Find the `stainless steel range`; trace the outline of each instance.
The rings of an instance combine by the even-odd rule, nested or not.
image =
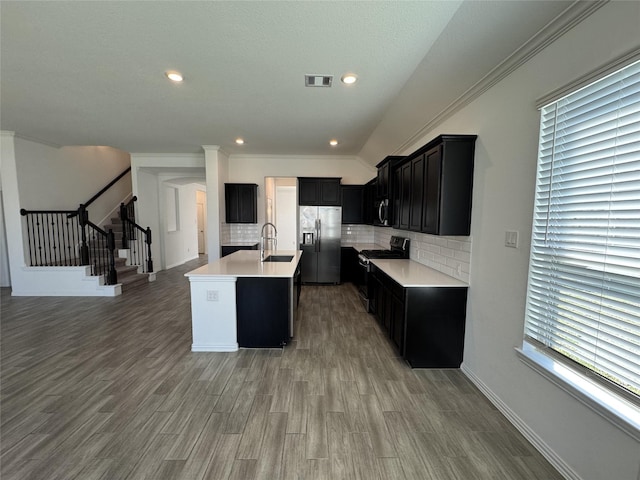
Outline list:
[[[370,263],[370,259],[409,259],[409,251],[410,241],[407,237],[392,236],[390,240],[390,249],[368,250],[362,250],[358,256],[360,268],[363,270],[362,283],[358,285],[358,289],[360,297],[367,311],[369,311],[369,302],[371,291],[371,287],[369,275],[372,267]]]

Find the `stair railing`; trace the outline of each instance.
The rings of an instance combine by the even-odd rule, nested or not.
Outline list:
[[[120,218],[122,222],[123,232],[122,242],[123,248],[130,250],[130,261],[132,265],[136,265],[141,267],[143,273],[149,273],[153,272],[153,265],[151,249],[152,237],[150,227],[144,228],[135,222],[135,214],[134,203],[138,198],[134,196],[127,204],[121,203],[120,208]]]
[[[30,266],[91,266],[91,276],[104,276],[106,285],[113,285],[117,283],[117,274],[115,268],[115,237],[112,230],[106,231],[89,221],[86,206],[82,204],[74,211],[49,211],[45,210],[31,211],[21,209],[20,214],[26,218],[26,230],[29,262]]]

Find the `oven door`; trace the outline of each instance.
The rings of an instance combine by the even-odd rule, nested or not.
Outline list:
[[[366,311],[369,312],[369,295],[370,289],[369,274],[370,266],[367,259],[361,255],[359,255],[358,260],[358,269],[356,279],[356,284],[358,291],[359,296],[364,306]]]

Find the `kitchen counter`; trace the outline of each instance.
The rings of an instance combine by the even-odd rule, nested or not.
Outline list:
[[[468,284],[443,273],[412,260],[394,259],[370,259],[371,263],[381,270],[403,287],[468,287]]]
[[[279,250],[275,251],[265,250],[265,259],[270,255],[291,255],[294,257],[291,262],[260,262],[260,252],[257,250],[241,250],[212,262],[202,266],[197,269],[185,274],[186,277],[287,277],[293,277],[303,251],[297,250]]]
[[[265,258],[273,254],[294,256],[290,262],[261,262],[259,250],[240,250],[184,274],[189,279],[191,295],[192,341],[192,352],[222,352],[237,351],[239,347],[278,347],[287,343],[292,335],[299,291],[295,287],[300,284],[294,277],[302,255],[300,250],[289,250],[265,251]]]

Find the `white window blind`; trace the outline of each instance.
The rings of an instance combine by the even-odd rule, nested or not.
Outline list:
[[[577,363],[631,393],[640,396],[640,62],[636,62],[541,109],[541,119],[536,189],[524,335],[545,345],[565,358]]]

